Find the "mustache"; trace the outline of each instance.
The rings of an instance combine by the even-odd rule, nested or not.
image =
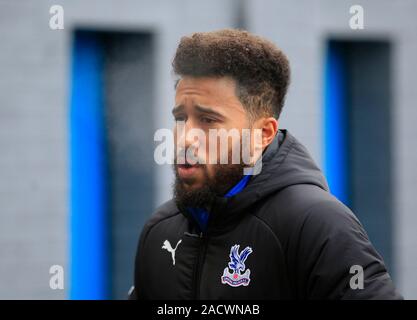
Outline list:
[[[204,158],[199,156],[197,151],[197,155],[196,153],[196,149],[191,146],[187,148],[180,148],[175,152],[174,159],[174,164],[177,165],[193,165],[198,166],[206,164],[206,160],[204,156]]]

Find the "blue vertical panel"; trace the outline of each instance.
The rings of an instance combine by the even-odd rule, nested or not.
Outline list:
[[[331,193],[335,195],[341,201],[348,205],[349,199],[349,184],[348,179],[349,175],[348,168],[348,126],[349,116],[347,111],[346,66],[346,61],[342,45],[334,42],[329,42],[327,49],[325,67],[325,100],[324,112],[325,118],[324,122],[325,124],[325,157],[324,155],[325,162],[324,166],[325,172],[330,188]]]
[[[70,299],[108,299],[108,279],[107,234],[106,181],[105,133],[102,85],[103,61],[102,48],[99,38],[93,32],[76,32],[73,45],[72,84],[70,114],[70,184]]]

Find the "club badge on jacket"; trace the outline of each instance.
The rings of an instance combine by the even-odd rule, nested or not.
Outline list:
[[[250,269],[246,269],[245,262],[250,253],[253,251],[251,247],[247,247],[239,253],[239,247],[241,246],[236,244],[231,247],[230,252],[230,262],[228,263],[228,267],[225,268],[221,277],[222,284],[227,284],[233,287],[244,286],[248,286],[250,282]],[[233,271],[229,273],[229,267]]]

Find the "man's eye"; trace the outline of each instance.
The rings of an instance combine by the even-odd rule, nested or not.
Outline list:
[[[186,121],[186,118],[183,116],[175,116],[174,118],[176,122],[181,121]]]
[[[200,121],[203,123],[211,124],[212,123],[216,122],[216,120],[211,118],[206,117],[202,117],[201,119],[200,117]]]

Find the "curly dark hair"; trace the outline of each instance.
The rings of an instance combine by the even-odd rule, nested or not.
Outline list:
[[[223,29],[219,31],[195,33],[181,38],[179,45],[172,63],[174,74],[180,77],[184,76],[201,77],[230,77],[236,81],[236,95],[249,113],[249,117],[253,120],[263,116],[273,116],[278,119],[283,107],[287,90],[290,80],[290,69],[287,57],[280,49],[271,42],[261,37],[243,30],[233,29]]]

